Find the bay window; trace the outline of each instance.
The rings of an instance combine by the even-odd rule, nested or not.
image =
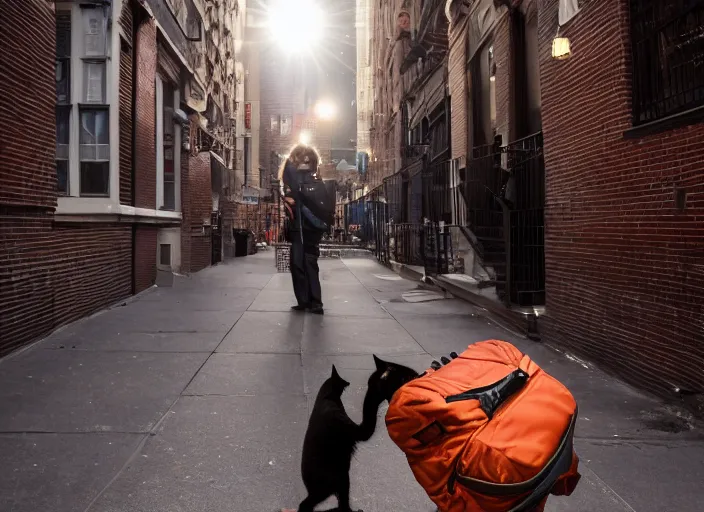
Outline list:
[[[57,187],[59,195],[68,195],[70,122],[71,106],[71,82],[70,78],[71,58],[71,12],[59,11],[56,15],[56,130],[57,137],[56,148]]]
[[[180,171],[180,128],[174,117],[175,110],[179,107],[180,99],[179,89],[173,81],[159,73],[156,80],[156,128],[157,172],[157,208],[169,211],[179,211],[180,201],[178,191],[179,182],[178,175]]]
[[[111,192],[110,181],[110,104],[109,69],[111,40],[108,24],[110,6],[82,5],[74,3],[57,3],[56,16],[56,161],[58,190],[60,195],[87,197],[109,197]]]

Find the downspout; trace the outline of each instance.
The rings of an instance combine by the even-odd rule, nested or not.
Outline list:
[[[131,205],[136,207],[136,166],[137,116],[136,99],[137,101],[137,74],[138,68],[137,64],[138,48],[138,29],[143,21],[143,15],[141,9],[137,8],[132,4],[134,14],[132,30],[132,75],[131,98],[131,167],[130,171],[131,189]],[[131,243],[131,274],[132,280],[131,287],[133,296],[137,291],[136,273],[137,267],[136,263],[137,249],[137,225],[134,221],[132,224]]]

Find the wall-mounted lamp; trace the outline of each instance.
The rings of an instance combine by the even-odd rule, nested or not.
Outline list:
[[[565,60],[571,57],[572,53],[571,51],[570,40],[566,37],[560,37],[559,32],[559,25],[557,31],[555,38],[554,37],[552,44],[552,57],[557,60]]]

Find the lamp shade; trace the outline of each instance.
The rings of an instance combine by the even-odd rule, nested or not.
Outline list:
[[[552,56],[554,59],[561,60],[568,59],[571,55],[570,39],[563,37],[557,37],[553,40],[552,47]]]

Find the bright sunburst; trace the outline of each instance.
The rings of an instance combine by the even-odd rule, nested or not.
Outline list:
[[[268,19],[269,28],[275,41],[285,49],[291,52],[299,52],[303,50],[310,50],[323,36],[324,18],[322,10],[314,0],[278,0],[269,8]]]

